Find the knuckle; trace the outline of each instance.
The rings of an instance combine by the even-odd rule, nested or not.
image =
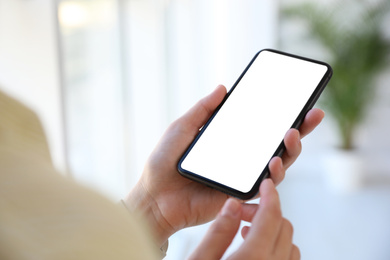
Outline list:
[[[283,224],[284,228],[288,231],[288,233],[292,234],[294,230],[292,223],[288,220],[284,218],[283,220]]]
[[[293,245],[292,248],[291,252],[291,256],[290,259],[295,260],[297,260],[301,259],[301,254],[299,248],[295,245]]]

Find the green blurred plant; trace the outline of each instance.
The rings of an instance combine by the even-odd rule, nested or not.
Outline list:
[[[312,3],[305,3],[283,9],[283,17],[300,19],[309,28],[308,32],[329,56],[329,62],[333,68],[334,74],[324,93],[323,101],[325,102],[327,110],[335,120],[342,141],[341,149],[354,149],[354,136],[357,127],[363,119],[375,93],[375,79],[380,71],[389,65],[390,44],[383,32],[383,23],[390,9],[390,1],[386,0],[371,4],[367,1],[344,1],[332,6],[325,6]],[[347,11],[354,8],[355,13]]]

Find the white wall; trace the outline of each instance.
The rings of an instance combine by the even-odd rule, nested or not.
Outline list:
[[[20,100],[31,108],[36,111],[43,122],[44,127],[48,137],[54,163],[61,170],[65,169],[62,122],[60,102],[60,91],[56,35],[55,1],[47,0],[33,0],[29,1],[13,0],[0,0],[0,89]]]

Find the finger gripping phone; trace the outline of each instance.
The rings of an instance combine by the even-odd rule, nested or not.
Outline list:
[[[247,200],[253,197],[257,194],[261,181],[269,175],[268,162],[275,156],[281,156],[285,148],[283,141],[285,133],[291,128],[299,128],[307,112],[313,107],[332,75],[332,68],[326,63],[270,49],[265,49],[257,53],[233,86],[229,91],[225,98],[204,126],[181,158],[178,164],[178,170],[181,175],[219,190],[240,199]]]

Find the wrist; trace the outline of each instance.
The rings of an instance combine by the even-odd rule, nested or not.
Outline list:
[[[141,179],[123,201],[126,207],[130,212],[139,216],[149,227],[150,231],[155,239],[155,243],[160,247],[167,243],[169,237],[175,232],[174,229],[164,217],[159,207],[156,199],[151,195],[143,184]]]

